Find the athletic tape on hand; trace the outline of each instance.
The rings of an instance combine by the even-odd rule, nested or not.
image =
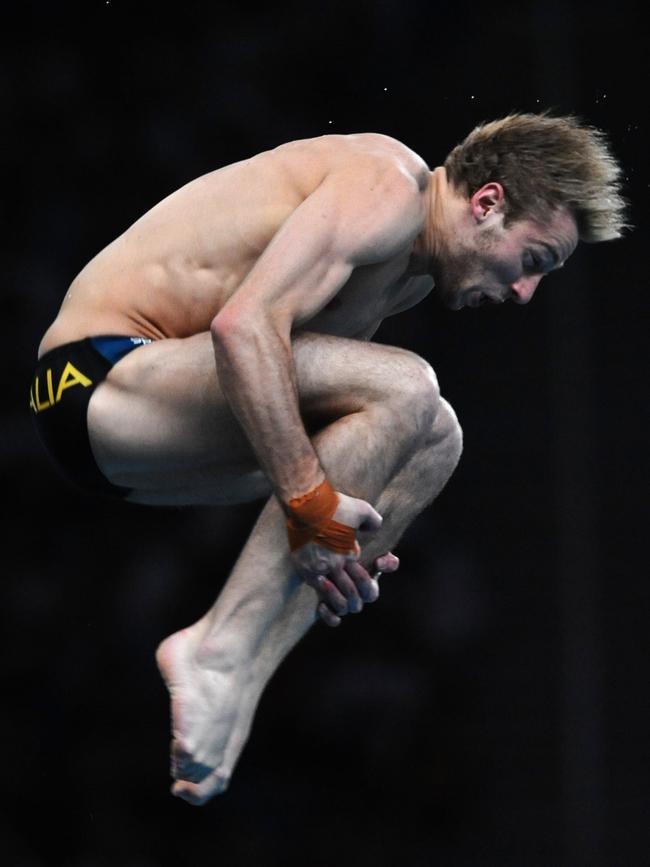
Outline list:
[[[301,497],[294,498],[289,501],[289,518],[287,522],[287,528],[290,550],[294,551],[312,541],[336,553],[347,555],[356,552],[356,529],[333,520],[332,517],[338,506],[338,496],[326,479],[319,486]]]

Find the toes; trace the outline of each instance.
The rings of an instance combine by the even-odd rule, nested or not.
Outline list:
[[[208,777],[212,771],[210,767],[200,763],[194,762],[189,762],[177,767],[176,771],[173,775],[176,779],[196,783],[200,783]]]
[[[229,782],[229,778],[218,771],[212,771],[212,773],[201,782],[197,783],[188,782],[184,780],[175,782],[172,787],[171,791],[172,795],[181,799],[194,806],[201,806],[208,802],[214,796],[225,792],[228,787]]]
[[[205,779],[211,774],[213,769],[209,766],[194,760],[192,754],[177,741],[172,741],[171,748],[171,766],[170,771],[173,778],[194,783],[199,783]]]

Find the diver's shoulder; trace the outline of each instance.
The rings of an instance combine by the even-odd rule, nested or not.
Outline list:
[[[349,141],[350,147],[358,151],[361,158],[365,158],[390,165],[396,170],[411,177],[417,181],[419,186],[423,187],[427,185],[430,177],[430,169],[425,160],[411,148],[403,142],[384,133],[366,132],[364,133],[353,133],[346,137]]]

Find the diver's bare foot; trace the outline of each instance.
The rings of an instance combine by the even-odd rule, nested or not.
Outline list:
[[[265,684],[264,680],[256,681],[251,680],[239,695],[239,707],[236,719],[227,742],[220,767],[199,782],[193,782],[183,779],[176,780],[172,788],[172,793],[193,805],[200,806],[204,804],[214,796],[225,792],[230,778],[240,755],[248,739],[255,712]]]
[[[156,653],[156,661],[170,693],[172,734],[171,755],[171,774],[175,780],[172,793],[195,805],[201,805],[213,796],[226,790],[236,761],[244,745],[250,726],[250,718],[241,733],[237,730],[246,675],[239,675],[215,655],[210,660],[200,647],[202,628],[198,623],[170,636],[162,642]]]
[[[242,646],[239,638],[235,638],[235,648],[222,631],[217,637],[209,637],[209,620],[205,618],[192,626],[173,634],[161,643],[156,653],[158,666],[170,693],[172,722],[171,773],[175,780],[171,792],[191,804],[199,806],[226,790],[238,759],[246,743],[261,694],[286,651],[282,642],[276,645],[271,632],[267,636],[265,650],[258,649],[248,662],[241,661]],[[398,559],[389,553],[374,561],[375,583],[381,572],[394,572],[399,566]],[[240,658],[239,665],[233,661]]]

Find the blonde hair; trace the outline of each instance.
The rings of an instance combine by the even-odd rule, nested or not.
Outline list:
[[[576,116],[550,116],[546,113],[538,114],[515,113],[501,119],[479,125],[449,154],[444,164],[449,180],[462,193],[469,196],[486,183],[497,182],[503,186],[505,194],[506,221],[510,223],[529,216],[545,222],[556,208],[567,208],[576,220],[581,241],[598,242],[620,237],[629,224],[624,220],[627,203],[621,194],[621,169],[611,151],[603,131],[582,123]]]

